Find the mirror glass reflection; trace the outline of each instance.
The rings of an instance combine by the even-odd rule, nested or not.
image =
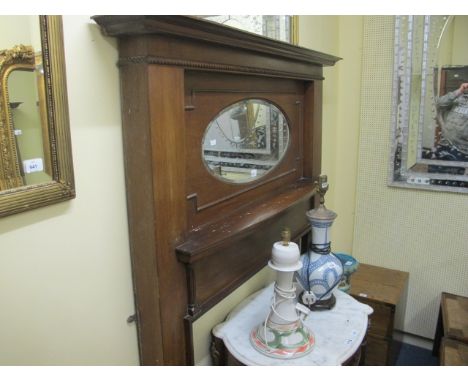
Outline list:
[[[287,15],[207,15],[203,16],[198,16],[204,19],[212,21],[228,26],[264,36],[285,42],[298,44],[297,38],[295,32],[297,28],[296,21],[293,16]]]
[[[208,125],[202,143],[202,152],[203,160],[208,170],[216,177],[227,182],[238,183],[244,183],[256,180],[263,176],[277,166],[283,157],[287,149],[289,141],[289,129],[286,117],[274,104],[260,99],[247,99],[230,106],[221,111]]]
[[[390,185],[458,192],[468,192],[468,51],[465,46],[468,33],[468,16],[459,15],[453,16],[435,15],[437,16],[397,16],[395,20],[395,47],[393,97],[393,120],[392,124],[393,144],[391,159]]]
[[[2,97],[0,104],[0,112],[2,123],[2,142],[5,151],[0,168],[0,190],[8,189],[47,182],[52,180],[51,162],[50,154],[44,74],[42,63],[41,36],[38,16],[2,16],[0,40],[0,69]]]
[[[50,154],[46,155],[43,136],[48,124],[43,124],[47,117],[41,109],[41,105],[45,102],[44,97],[39,95],[39,89],[44,86],[39,82],[44,80],[40,74],[40,69],[34,69],[34,71],[18,70],[13,70],[8,77],[8,84],[11,113],[11,127],[14,132],[18,160],[20,164],[20,170],[25,185],[36,184],[52,180],[50,169]]]

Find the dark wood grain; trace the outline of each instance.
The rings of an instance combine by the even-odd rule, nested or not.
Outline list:
[[[279,234],[284,226],[289,226],[293,239],[298,238],[307,233],[309,225],[304,213],[312,207],[312,197],[315,189],[309,184],[293,187],[280,194],[244,209],[239,210],[234,214],[203,227],[198,231],[191,233],[186,242],[177,247],[177,252],[180,260],[188,264],[193,271],[188,274],[188,282],[193,292],[191,296],[189,313],[197,316],[204,313],[238,286],[265,266],[271,256],[271,247],[274,242],[280,240]]]
[[[156,259],[156,239],[154,234],[155,208],[153,196],[151,138],[148,92],[142,91],[135,91],[134,86],[141,89],[147,88],[148,76],[147,67],[143,66],[125,68],[120,71],[122,90],[122,104],[126,106],[122,110],[123,138],[125,157],[125,167],[128,221],[136,309],[140,357],[141,364],[151,364],[160,365],[164,363],[163,355],[162,332],[161,321],[151,318],[160,316],[159,269]]]
[[[183,130],[174,128],[183,124],[183,117],[180,112],[174,112],[174,106],[183,104],[183,71],[179,68],[135,66],[121,69],[122,82],[123,118],[129,224],[139,336],[141,364],[185,364],[185,338],[178,333],[183,332],[183,321],[173,319],[174,315],[182,317],[187,313],[183,302],[188,300],[185,288],[172,288],[173,279],[185,279],[185,272],[183,267],[174,256],[174,244],[182,237],[185,230],[185,210],[183,182],[185,178],[176,176],[184,173],[183,160],[184,156],[183,145],[179,151],[171,149],[184,139]],[[166,163],[155,169],[152,163]],[[164,95],[154,89],[166,88]],[[182,303],[174,306],[174,299]],[[165,223],[155,225],[156,220]],[[170,310],[161,307],[171,306]]]
[[[160,16],[126,15],[124,16],[93,16],[92,18],[101,26],[103,33],[109,36],[119,37],[130,36],[161,36],[179,41],[190,41],[190,46],[196,46],[197,42],[206,42],[208,47],[229,47],[235,51],[242,52],[246,51],[252,57],[266,55],[271,58],[278,59],[283,58],[289,61],[309,63],[318,67],[334,65],[339,58],[334,56],[261,36],[234,28],[227,27],[220,24],[188,16]],[[206,62],[210,59],[202,58],[200,62]],[[216,60],[223,59],[218,54]],[[168,57],[167,52],[161,56]],[[243,62],[241,66],[249,66]],[[268,66],[272,66],[269,61]],[[179,49],[171,49],[175,51]]]
[[[99,16],[94,18],[106,35],[118,37],[128,214],[133,276],[141,363],[145,365],[177,365],[194,364],[192,323],[267,264],[271,251],[271,245],[278,240],[283,226],[289,226],[297,243],[308,243],[310,229],[304,213],[314,205],[314,191],[313,180],[320,174],[322,85],[323,65],[333,65],[339,58],[190,17],[180,16]],[[287,118],[290,131],[289,146],[279,165],[264,177],[249,184],[228,184],[217,179],[206,170],[201,155],[202,138],[208,124],[221,110],[238,101],[247,98],[258,98],[275,104]]]
[[[184,98],[183,77],[183,70],[179,68],[156,66],[148,66],[148,86],[151,97],[150,102],[150,118],[153,172],[153,194],[156,207],[155,216],[159,224],[155,224],[155,231],[157,263],[160,270],[159,275],[160,305],[167,308],[161,310],[160,314],[164,354],[164,364],[178,365],[185,363],[186,339],[180,334],[184,332],[183,322],[174,318],[184,316],[186,312],[187,292],[186,288],[174,288],[174,280],[183,280],[185,276],[185,271],[182,265],[174,255],[175,247],[183,238],[187,229],[186,224],[184,192],[185,186],[184,142],[185,136],[183,128],[184,120],[181,110]],[[159,91],[164,88],[164,92]]]

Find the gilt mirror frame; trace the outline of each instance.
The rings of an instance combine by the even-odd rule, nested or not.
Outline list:
[[[3,181],[7,186],[0,190],[0,217],[18,213],[75,198],[75,190],[71,147],[66,80],[62,20],[61,16],[39,16],[38,19],[41,36],[42,62],[44,73],[44,86],[47,111],[47,128],[43,135],[49,139],[44,144],[49,149],[50,157],[51,172],[52,180],[41,183],[29,185],[21,185],[15,182]],[[16,149],[12,135],[11,114],[9,107],[6,79],[7,75],[2,75],[0,94],[4,108],[0,112],[0,176],[4,180],[17,174],[18,161],[15,154]],[[17,50],[24,60],[30,62],[26,66],[34,62],[34,57],[27,48],[19,46],[9,52]]]
[[[388,182],[390,186],[462,193],[468,193],[468,162],[429,159],[424,155],[423,132],[427,131],[428,120],[432,122],[437,118],[435,105],[440,87],[440,72],[442,65],[438,57],[442,38],[453,17],[449,16],[395,16],[393,81],[391,134],[391,147]]]

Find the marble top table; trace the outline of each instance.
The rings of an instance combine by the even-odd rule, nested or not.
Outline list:
[[[248,298],[232,311],[224,322],[216,326],[213,330],[213,336],[223,340],[225,346],[232,356],[245,365],[285,366],[316,365],[341,365],[358,351],[365,336],[368,328],[368,316],[373,312],[372,308],[359,302],[347,294],[339,290],[335,290],[336,304],[333,309],[326,311],[315,311],[310,313],[303,322],[310,330],[315,338],[315,343],[311,352],[300,358],[286,360],[273,358],[262,354],[253,348],[249,339],[250,330],[262,323],[268,314],[273,293],[273,283]]]

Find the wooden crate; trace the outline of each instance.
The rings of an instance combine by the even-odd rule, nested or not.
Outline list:
[[[351,285],[350,294],[358,300],[372,307],[374,311],[370,318],[370,326],[367,339],[365,365],[390,365],[392,362],[391,357],[393,345],[393,338],[394,322],[396,306],[400,301],[407,284],[409,273],[365,264],[360,264],[359,268],[351,277]]]
[[[434,340],[433,355],[440,356],[440,364],[453,366],[458,365],[468,365],[468,297],[451,294],[452,293],[442,292],[441,297],[438,321]]]
[[[444,337],[442,340],[440,351],[440,364],[443,366],[468,366],[468,344],[448,338]]]

